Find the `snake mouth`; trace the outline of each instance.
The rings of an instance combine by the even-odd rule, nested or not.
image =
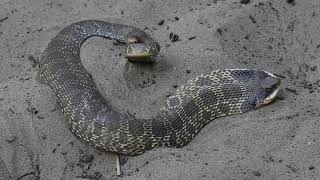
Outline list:
[[[265,99],[262,104],[265,105],[269,104],[277,97],[279,90],[279,86],[274,92],[267,97]]]
[[[129,44],[127,47],[127,56],[128,58],[141,59],[153,57],[158,55],[160,50],[160,47],[158,43],[154,42],[152,43],[137,43]]]

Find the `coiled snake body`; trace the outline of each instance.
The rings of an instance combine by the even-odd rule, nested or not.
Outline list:
[[[232,69],[220,70],[198,76],[179,88],[175,94],[167,99],[166,104],[154,119],[137,119],[123,115],[113,110],[99,92],[91,76],[85,69],[80,60],[80,48],[84,41],[93,36],[98,36],[114,40],[128,45],[128,57],[152,56],[157,54],[160,49],[159,45],[144,32],[134,27],[95,20],[88,20],[72,24],[61,31],[51,40],[44,52],[41,60],[39,73],[41,81],[51,87],[56,95],[65,119],[70,126],[72,131],[81,139],[96,147],[121,154],[138,155],[149,149],[160,146],[181,147],[189,143],[206,124],[215,118],[249,111],[268,103],[273,100],[278,90],[280,82],[278,78],[267,72],[259,70]]]

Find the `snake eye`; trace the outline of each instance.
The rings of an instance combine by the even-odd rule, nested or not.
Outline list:
[[[267,77],[263,80],[262,80],[260,84],[262,88],[269,89],[273,89],[277,88],[280,84],[280,79],[279,79],[275,77],[267,76],[269,77]]]

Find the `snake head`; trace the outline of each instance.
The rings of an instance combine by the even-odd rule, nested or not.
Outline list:
[[[268,72],[264,71],[256,70],[255,75],[254,73],[253,79],[255,79],[255,88],[253,88],[253,93],[255,94],[255,98],[254,102],[255,108],[259,108],[260,107],[268,104],[272,102],[276,97],[278,93],[280,87],[280,83],[281,83],[280,79],[274,75]]]
[[[156,56],[158,55],[160,51],[160,47],[158,43],[156,42],[132,42],[134,43],[129,43],[127,47],[127,56],[129,59],[133,59],[137,60],[144,59]]]
[[[243,97],[245,97],[245,101],[242,106],[242,112],[244,112],[255,109],[268,104],[272,102],[276,97],[280,88],[280,84],[281,82],[279,78],[272,74],[266,71],[258,70],[237,70],[233,72],[233,78],[239,81],[245,88],[246,90],[242,93],[244,93]]]
[[[276,97],[279,91],[281,82],[279,78],[269,72],[263,71],[268,76],[263,77],[260,82],[259,84],[261,89],[259,92],[258,97],[258,102],[256,106],[258,107],[271,103]],[[261,100],[259,96],[259,94],[261,96]]]

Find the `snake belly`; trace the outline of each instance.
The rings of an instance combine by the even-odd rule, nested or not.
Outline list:
[[[257,84],[261,78],[269,76],[267,72],[256,70],[249,70],[233,69],[219,70],[197,76],[179,88],[175,94],[167,99],[165,105],[157,116],[152,119],[138,119],[123,115],[113,110],[99,92],[91,76],[81,63],[80,52],[81,45],[90,37],[97,36],[118,41],[127,45],[130,36],[135,36],[143,43],[155,44],[159,47],[157,43],[144,32],[134,27],[120,24],[116,24],[95,20],[86,20],[69,25],[57,34],[49,43],[42,56],[40,64],[39,75],[42,82],[50,86],[54,92],[61,108],[65,119],[71,130],[77,137],[97,148],[121,154],[138,155],[150,149],[161,146],[176,147],[181,147],[189,143],[207,123],[218,117],[246,112],[256,108],[257,98]]]

